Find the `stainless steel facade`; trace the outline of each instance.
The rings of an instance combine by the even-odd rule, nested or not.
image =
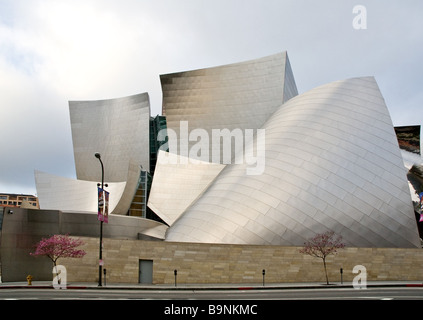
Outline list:
[[[40,199],[40,207],[45,210],[61,210],[65,209],[70,211],[81,212],[96,212],[98,209],[97,182],[72,179],[53,175],[39,171],[35,171],[35,180],[37,189],[37,193]],[[108,190],[113,196],[110,198],[109,207],[110,212],[114,211],[122,195],[126,185],[126,182],[120,182],[118,183],[109,183]]]
[[[226,165],[205,162],[200,162],[192,163],[185,159],[181,159],[181,156],[177,156],[175,163],[165,163],[164,158],[169,155],[165,151],[160,151],[158,158],[158,165],[156,170],[148,204],[149,207],[169,225],[172,225],[179,217],[210,185]]]
[[[271,114],[283,103],[298,94],[287,53],[283,52],[259,59],[211,68],[161,75],[161,80],[163,95],[163,106],[162,113],[166,116],[168,129],[173,130],[177,136],[177,141],[169,141],[169,151],[177,150],[178,155],[187,156],[181,150],[190,150],[196,142],[186,140],[180,129],[181,122],[187,122],[188,130],[200,128],[212,137],[212,130],[256,129],[261,127]],[[213,150],[210,144],[209,159],[200,159],[219,163],[223,163],[222,159],[216,161],[212,158]]]
[[[98,211],[97,186],[98,182],[66,178],[57,176],[36,170],[35,173],[35,180],[38,196],[40,200],[40,208],[47,210],[63,210],[77,212],[90,212],[94,213]],[[140,166],[131,162],[129,166],[127,177],[124,182],[114,182],[108,183],[107,191],[110,193],[109,202],[109,212],[115,214],[126,215],[133,199],[138,185],[138,181],[140,174]]]
[[[363,247],[418,247],[420,243],[405,169],[392,123],[383,98],[374,79],[365,77],[334,82],[304,93],[280,105],[263,126],[266,133],[266,164],[264,173],[260,175],[246,175],[246,164],[235,164],[227,165],[203,194],[197,198],[167,231],[166,240],[171,241],[273,245],[301,245],[309,238],[316,234],[331,230],[343,237],[348,246]]]
[[[260,59],[212,68],[162,75],[163,113],[166,117],[168,132],[173,131],[178,139],[169,142],[170,153],[159,151],[148,205],[166,224],[160,225],[167,241],[240,244],[300,246],[313,235],[330,230],[341,235],[348,246],[363,247],[420,247],[420,241],[404,165],[390,116],[375,79],[371,77],[356,78],[330,83],[298,95],[288,56],[285,52]],[[36,177],[41,209],[46,202],[51,209],[67,210],[65,202],[81,199],[80,185],[90,186],[101,180],[100,166],[93,153],[100,152],[107,168],[105,181],[113,184],[115,200],[113,213],[126,214],[137,188],[141,167],[149,170],[149,103],[147,94],[108,100],[69,102],[77,177],[79,182],[64,181],[37,173]],[[242,150],[233,149],[232,159],[241,153],[259,154],[259,129],[263,136],[263,171],[256,174],[249,174],[250,163],[223,163],[210,158],[205,161],[188,158],[184,151],[189,150],[198,142],[180,131],[182,122],[186,124],[189,130],[198,129],[209,138],[214,130],[255,130],[255,140],[244,142]],[[61,194],[48,191],[55,183],[69,191]],[[92,212],[95,204],[81,200],[85,207]],[[213,153],[215,146],[210,145],[209,154]]]
[[[145,170],[149,170],[149,132],[150,108],[149,97],[146,93],[126,97],[106,100],[90,101],[70,101],[69,106],[75,162],[77,179],[91,181],[101,181],[101,173],[97,159],[93,156],[96,152],[100,153],[107,169],[105,173],[105,182],[121,182],[126,181],[128,173],[128,166],[131,161],[141,165]]]
[[[87,212],[97,212],[96,184],[101,181],[101,167],[94,155],[98,151],[101,155],[106,169],[104,179],[109,185],[108,190],[111,194],[110,199],[110,213],[126,215],[137,190],[141,169],[150,170],[149,142],[150,122],[150,108],[149,97],[147,93],[143,93],[131,96],[113,99],[89,101],[69,101],[69,107],[77,180],[59,177],[36,171],[35,176],[37,191],[40,196],[41,209],[68,210]]]

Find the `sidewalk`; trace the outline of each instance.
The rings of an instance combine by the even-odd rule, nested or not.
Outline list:
[[[82,282],[78,283],[68,283],[65,289],[95,289],[106,290],[110,289],[133,290],[206,290],[269,290],[292,289],[320,289],[343,288],[353,288],[352,282],[345,282],[342,284],[339,282],[332,282],[328,285],[322,282],[310,283],[265,283],[264,287],[262,283],[246,284],[178,284],[158,284],[106,283],[99,287],[97,283],[91,282],[89,283]],[[52,282],[46,281],[33,281],[32,285],[28,285],[26,281],[24,282],[10,282],[0,283],[0,289],[53,289]],[[367,281],[366,286],[371,287],[423,287],[423,282],[417,281]]]

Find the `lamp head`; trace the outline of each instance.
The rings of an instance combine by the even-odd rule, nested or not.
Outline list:
[[[101,157],[100,153],[96,152],[95,155],[96,158],[100,159]]]

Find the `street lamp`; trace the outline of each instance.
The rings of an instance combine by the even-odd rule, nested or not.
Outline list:
[[[102,287],[102,246],[103,226],[103,222],[101,219],[100,224],[100,236],[99,255],[99,279],[98,286]],[[100,153],[96,152],[98,153],[95,153],[95,157],[100,161],[102,173],[101,185],[101,189],[103,190],[104,184],[104,167],[103,162],[102,162]]]

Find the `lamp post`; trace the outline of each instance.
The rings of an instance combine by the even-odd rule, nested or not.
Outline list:
[[[99,279],[98,286],[102,287],[102,246],[103,226],[103,222],[101,219],[100,224],[100,236],[99,255]],[[95,153],[95,157],[100,161],[102,173],[101,188],[103,191],[104,183],[104,167],[103,162],[102,162],[100,153],[96,152],[98,153]]]

